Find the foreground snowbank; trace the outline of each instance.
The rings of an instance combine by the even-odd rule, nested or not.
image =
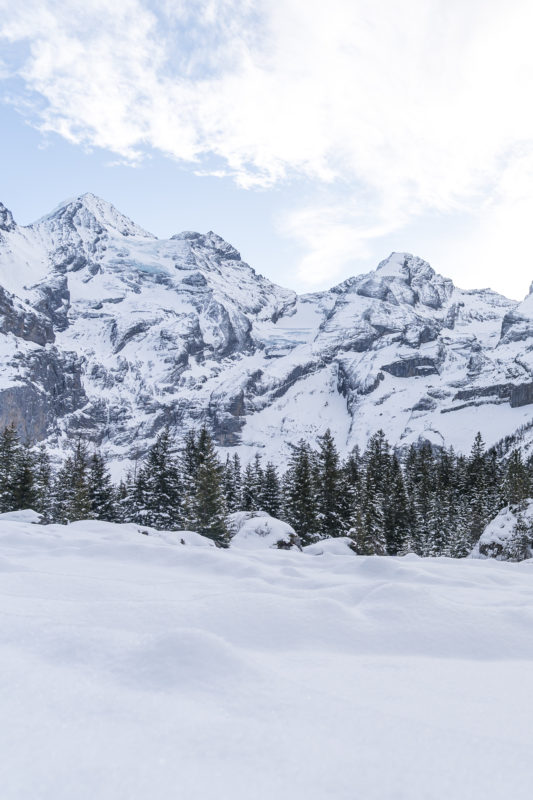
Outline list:
[[[531,747],[533,634],[533,561],[511,564],[491,560],[399,559],[323,553],[319,558],[285,550],[181,546],[177,534],[141,533],[139,527],[80,522],[66,528],[0,520],[0,704],[1,800],[168,800],[172,798],[191,800],[474,800],[529,800],[533,778]]]

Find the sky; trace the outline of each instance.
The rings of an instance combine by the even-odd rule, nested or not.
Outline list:
[[[523,298],[533,278],[531,231],[533,216],[533,52],[530,43],[533,18],[532,0],[263,0],[24,0],[0,0],[0,198],[21,224],[31,223],[66,198],[90,191],[105,198],[145,228],[164,238],[182,230],[214,230],[236,246],[252,267],[280,284],[305,292],[326,288],[354,274],[370,270],[393,250],[416,253],[463,288],[491,287],[511,297]]]

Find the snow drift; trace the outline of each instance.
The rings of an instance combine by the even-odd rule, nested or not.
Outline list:
[[[192,534],[144,532],[140,526],[80,522],[67,527],[0,520],[0,704],[1,800],[132,800],[182,798],[189,800],[355,800],[449,800],[529,800],[533,778],[531,748],[533,633],[533,562],[365,557],[323,550],[321,555],[268,548],[191,546],[202,543]]]

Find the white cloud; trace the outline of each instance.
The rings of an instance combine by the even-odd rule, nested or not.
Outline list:
[[[533,5],[527,0],[404,0],[327,0],[163,0],[149,5],[141,0],[62,0],[28,0],[17,7],[11,0],[0,0],[0,35],[10,42],[28,47],[17,68],[29,91],[47,102],[39,111],[40,125],[73,141],[105,148],[136,162],[149,147],[194,164],[197,171],[206,171],[205,158],[216,157],[216,174],[231,174],[243,187],[267,187],[300,174],[329,187],[353,187],[350,199],[300,209],[284,221],[283,230],[298,240],[306,252],[299,270],[311,284],[342,271],[345,265],[369,252],[369,243],[428,210],[494,214],[488,198],[497,197],[499,224],[518,235],[513,219],[525,218],[529,203],[527,190],[514,197],[508,185],[533,151],[533,114],[530,103],[533,75],[533,50],[528,42],[533,21]]]

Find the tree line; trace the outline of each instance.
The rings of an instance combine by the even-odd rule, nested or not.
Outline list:
[[[208,429],[191,430],[178,442],[167,428],[161,432],[145,457],[120,483],[114,484],[102,453],[95,451],[81,438],[76,441],[58,469],[54,469],[45,446],[36,449],[22,444],[13,425],[0,435],[0,513],[30,507],[41,513],[44,523],[66,523],[83,519],[132,522],[164,530],[194,530],[225,547],[229,542],[227,515],[236,511],[264,511],[291,524],[304,545],[329,537],[348,536],[353,540],[353,547],[359,554],[399,555],[411,552],[424,556],[464,557],[471,551],[488,522],[506,505],[520,506],[533,492],[533,459],[524,460],[520,448],[505,456],[496,448],[486,449],[479,432],[467,457],[450,449],[435,449],[428,442],[400,454],[391,447],[382,430],[373,435],[362,453],[356,448],[342,460],[329,429],[312,445],[302,440],[293,450],[284,474],[271,462],[265,463],[259,452],[243,470],[237,453],[221,462]],[[521,531],[521,542],[531,541],[531,532]]]

